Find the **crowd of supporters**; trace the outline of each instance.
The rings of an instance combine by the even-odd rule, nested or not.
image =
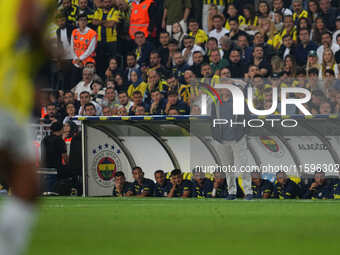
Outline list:
[[[190,178],[184,178],[183,174],[180,170],[176,169],[167,174],[162,170],[155,171],[154,175],[155,183],[150,179],[144,178],[143,170],[139,167],[133,167],[132,172],[134,182],[127,182],[123,172],[116,172],[115,185],[113,191],[113,197],[133,196],[140,197],[175,197],[186,198],[190,197],[197,198],[221,198],[230,199],[230,197],[237,198],[246,198],[243,190],[241,177],[237,177],[237,196],[228,196],[228,186],[223,172],[216,172],[212,175],[208,177],[205,173],[194,170]],[[312,178],[308,178],[300,180],[293,180],[284,172],[278,172],[273,182],[265,179],[257,172],[252,173],[252,184],[253,198],[260,199],[267,199],[271,198],[276,199],[340,199],[340,190],[339,179],[332,179],[326,178],[325,173],[321,171],[317,171]]]
[[[340,85],[336,81],[339,75],[340,51],[340,13],[337,8],[337,1],[326,0],[314,1],[293,0],[289,1],[277,0],[202,0],[59,0],[59,6],[49,30],[50,45],[55,48],[55,54],[51,60],[50,87],[54,92],[45,93],[42,100],[44,106],[39,114],[40,122],[46,124],[57,122],[67,123],[71,117],[85,115],[89,116],[163,115],[198,114],[200,109],[191,105],[192,86],[199,79],[213,86],[212,81],[225,78],[243,78],[255,91],[254,105],[259,109],[266,109],[270,107],[273,87],[302,87],[312,90],[312,100],[305,106],[314,114],[327,114],[340,112]]]

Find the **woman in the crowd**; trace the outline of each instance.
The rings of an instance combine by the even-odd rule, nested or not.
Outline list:
[[[330,48],[325,48],[323,53],[323,57],[320,71],[319,76],[320,79],[324,79],[326,74],[326,70],[329,69],[334,71],[336,79],[337,78],[338,78],[339,71],[338,66],[336,63],[335,58],[333,52]]]
[[[77,132],[78,128],[76,124],[72,121],[66,121],[68,122],[64,123],[63,131],[63,135],[62,135],[65,142],[71,142],[74,134]]]
[[[312,36],[312,41],[316,42],[317,44],[321,44],[321,36],[323,33],[328,31],[326,27],[322,17],[317,17],[313,26],[312,33],[311,38]]]
[[[229,4],[227,8],[226,9],[225,17],[226,19],[225,28],[230,31],[230,27],[229,22],[230,18],[237,18],[239,23],[239,25],[240,27],[244,25],[245,23],[245,18],[241,15],[238,12],[238,10],[234,4]]]
[[[143,81],[141,72],[137,69],[133,69],[131,72],[131,83],[128,88],[128,95],[131,99],[132,97],[132,96],[135,91],[141,91],[143,98],[148,84]]]
[[[119,94],[122,91],[127,91],[128,87],[128,85],[126,81],[125,82],[124,77],[121,73],[117,73],[116,75],[115,73],[114,80],[116,85],[116,89]]]
[[[114,75],[120,72],[118,59],[115,57],[114,57],[110,59],[108,68],[107,69],[105,73],[106,79],[111,79],[109,78],[116,76]]]
[[[186,32],[185,34],[182,27],[178,22],[172,25],[172,38],[176,40],[177,40],[178,44],[179,47],[181,48],[182,43],[183,39],[186,35]]]
[[[262,0],[262,1],[259,2],[258,9],[258,16],[261,17],[269,18],[272,17],[273,13],[272,13],[269,5],[267,1]]]
[[[246,4],[242,9],[243,15],[245,19],[245,24],[240,28],[246,31],[256,30],[258,23],[258,17],[252,5]]]
[[[296,72],[297,66],[295,57],[292,55],[287,55],[284,60],[284,71],[286,71],[287,72],[289,77],[294,78],[296,76]]]
[[[319,0],[309,0],[308,5],[308,16],[312,24],[313,23],[314,23],[317,17],[319,17],[320,11]]]

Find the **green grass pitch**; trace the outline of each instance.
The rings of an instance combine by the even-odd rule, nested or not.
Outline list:
[[[154,255],[196,254],[213,255],[218,254],[249,255],[269,254],[273,255],[284,254],[320,254],[340,254],[340,201],[308,201],[304,200],[284,201],[275,200],[261,201],[245,201],[241,200],[231,201],[221,200],[171,199],[103,198],[47,198],[42,200],[39,218],[33,234],[32,241],[28,255],[70,255],[143,254]]]

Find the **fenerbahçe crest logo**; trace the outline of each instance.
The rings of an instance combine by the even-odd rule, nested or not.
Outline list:
[[[92,150],[94,157],[91,169],[91,173],[93,177],[100,186],[105,187],[112,187],[114,182],[114,178],[117,171],[120,171],[121,167],[121,162],[119,158],[119,154],[121,153],[120,149],[115,147],[114,145],[104,144],[105,145],[100,145]]]
[[[267,136],[261,136],[260,139],[261,143],[265,146],[265,148],[274,153],[279,152],[279,147],[275,140]]]

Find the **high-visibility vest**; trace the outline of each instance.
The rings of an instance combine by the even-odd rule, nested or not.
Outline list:
[[[94,30],[90,29],[89,30],[86,34],[81,34],[79,30],[80,29],[77,29],[73,30],[72,34],[74,42],[73,43],[74,51],[77,57],[80,57],[88,48],[91,42],[94,37],[97,37],[97,33]],[[95,54],[95,50],[90,56],[83,61],[83,63],[84,65],[89,62],[95,63],[95,58],[94,60]]]
[[[132,6],[130,18],[130,23],[129,32],[130,38],[134,39],[135,38],[135,34],[138,30],[144,33],[147,38],[149,34],[148,28],[150,23],[150,20],[148,12],[150,5],[155,1],[153,0],[146,0],[138,4],[135,2],[132,3]]]

